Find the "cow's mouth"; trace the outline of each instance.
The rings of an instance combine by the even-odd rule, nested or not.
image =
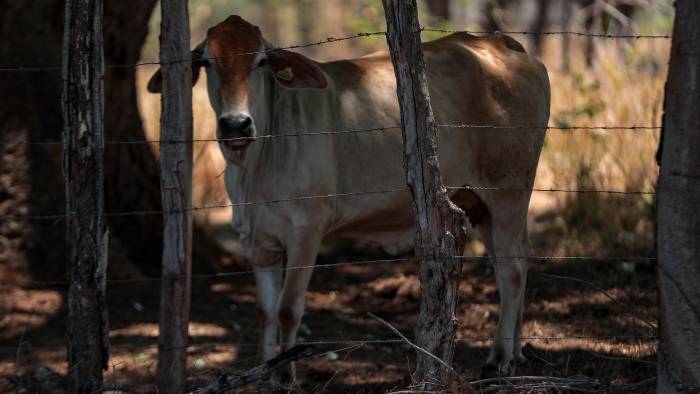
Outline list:
[[[248,146],[254,139],[254,137],[235,137],[237,138],[225,139],[220,142],[229,149],[236,151],[244,148]]]

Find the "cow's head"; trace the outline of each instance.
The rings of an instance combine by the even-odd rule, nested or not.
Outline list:
[[[297,53],[275,49],[262,36],[259,28],[249,23],[238,16],[232,16],[208,30],[206,39],[192,51],[192,80],[194,85],[197,81],[201,67],[205,67],[207,71],[209,98],[217,116],[217,137],[226,157],[228,152],[240,150],[248,146],[258,134],[251,107],[260,102],[261,96],[265,94],[259,82],[266,78],[275,80],[281,86],[288,89],[325,88],[327,84],[325,75],[315,62]],[[153,93],[161,93],[161,73],[159,69],[148,82],[148,90]]]

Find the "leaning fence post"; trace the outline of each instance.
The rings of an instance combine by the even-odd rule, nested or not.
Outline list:
[[[65,6],[65,16],[63,54],[63,115],[64,119],[63,140],[63,168],[65,180],[68,250],[68,279],[70,284],[68,296],[68,371],[69,393],[87,393],[102,392],[103,373],[108,361],[108,320],[105,294],[107,255],[107,229],[104,219],[103,126],[103,76],[104,72],[102,42],[102,0],[67,0]]]
[[[192,114],[191,75],[189,21],[187,0],[163,0],[160,45],[160,58],[162,73],[162,100],[160,160],[161,166],[161,186],[164,227],[164,235],[161,292],[159,350],[157,377],[157,386],[160,393],[183,393],[186,368],[190,298],[190,287],[192,232],[192,143],[193,129]]]
[[[436,127],[430,103],[415,0],[383,0],[387,23],[387,38],[397,81],[397,91],[401,112],[404,147],[404,162],[407,184],[412,194],[416,225],[416,254],[420,262],[421,306],[416,329],[416,339],[418,346],[442,359],[448,366],[452,362],[457,321],[455,315],[459,282],[462,265],[461,260],[453,257],[462,255],[466,235],[465,230],[466,219],[463,212],[450,202],[441,178],[437,154]],[[434,388],[431,382],[438,378],[443,385],[448,381],[448,371],[438,361],[419,352],[416,376],[426,389]]]
[[[660,341],[658,349],[658,378],[657,393],[697,392],[700,388],[700,289],[700,216],[698,210],[700,203],[700,107],[700,26],[696,23],[700,18],[700,3],[695,0],[677,0],[676,5],[676,16],[672,42],[670,66],[666,88],[658,193],[658,237],[657,241],[660,294]]]

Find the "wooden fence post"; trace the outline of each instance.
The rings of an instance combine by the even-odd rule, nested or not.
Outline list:
[[[162,100],[160,160],[161,166],[161,186],[164,227],[164,235],[161,292],[159,350],[157,377],[157,386],[160,393],[183,393],[186,370],[190,297],[192,232],[192,144],[193,132],[192,109],[192,85],[188,5],[187,0],[163,0],[160,45],[160,58],[162,73]]]
[[[430,103],[415,0],[383,0],[387,23],[387,37],[397,81],[397,90],[401,111],[404,146],[404,164],[406,172],[406,180],[412,195],[416,224],[416,254],[420,262],[421,306],[416,331],[417,345],[438,357],[448,364],[452,362],[457,321],[455,315],[459,282],[462,265],[461,260],[453,257],[462,255],[466,235],[465,230],[466,219],[463,212],[450,202],[441,178],[437,154],[436,127]],[[417,378],[426,389],[435,388],[431,383],[437,378],[444,384],[449,380],[448,371],[436,360],[418,352]]]
[[[660,343],[658,349],[658,393],[700,392],[700,286],[700,210],[700,111],[700,27],[697,23],[700,18],[700,3],[696,0],[677,0],[676,5],[676,15],[666,91],[658,192],[658,237],[657,241],[660,294]]]
[[[65,180],[68,250],[68,278],[70,284],[68,298],[68,370],[69,392],[76,393],[102,392],[103,373],[108,361],[108,320],[105,294],[107,255],[107,230],[104,219],[103,128],[103,77],[104,71],[102,41],[102,0],[67,0],[65,6],[64,42],[63,47],[63,113],[64,119],[63,142],[63,168]]]

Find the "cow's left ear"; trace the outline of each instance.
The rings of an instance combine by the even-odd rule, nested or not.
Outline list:
[[[276,50],[268,53],[268,63],[277,81],[284,86],[288,88],[309,88],[322,89],[327,86],[327,80],[325,75],[317,63],[298,53],[282,50]]]

